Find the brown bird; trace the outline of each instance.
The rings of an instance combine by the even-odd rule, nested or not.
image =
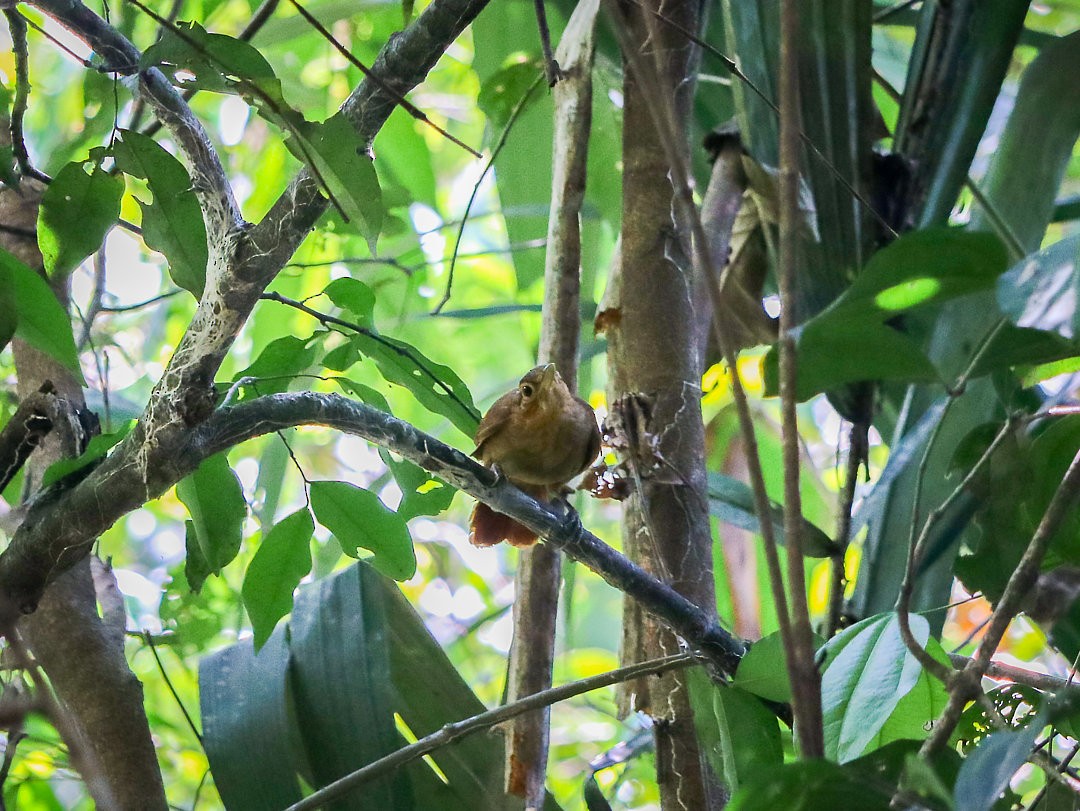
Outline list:
[[[588,467],[599,454],[601,439],[594,412],[588,403],[572,394],[552,363],[533,368],[522,377],[517,387],[497,400],[480,421],[475,437],[477,446],[472,455],[538,500],[547,501],[553,489],[559,488]],[[479,502],[471,515],[470,542],[478,546],[490,546],[505,540],[515,546],[529,546],[537,541],[536,534],[517,522]]]

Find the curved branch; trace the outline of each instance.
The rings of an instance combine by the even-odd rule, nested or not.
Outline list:
[[[160,466],[145,469],[131,460],[131,436],[99,466],[88,474],[83,470],[46,491],[32,504],[26,519],[0,560],[0,619],[33,610],[49,582],[88,553],[93,539],[126,513],[161,494],[195,469],[202,460],[254,437],[300,425],[321,425],[356,435],[395,452],[536,531],[538,535],[637,600],[647,610],[671,628],[706,659],[717,676],[731,676],[745,650],[745,644],[722,628],[707,612],[649,574],[582,527],[573,512],[568,516],[536,501],[466,455],[386,413],[338,395],[304,392],[270,395],[219,410],[172,448]]]
[[[140,52],[128,39],[78,0],[33,0],[33,4],[89,45],[104,60],[107,70],[126,76],[138,75],[141,93],[187,157],[195,191],[198,195],[206,224],[209,244],[242,224],[242,216],[223,167],[206,131],[179,93],[156,68],[139,70]]]

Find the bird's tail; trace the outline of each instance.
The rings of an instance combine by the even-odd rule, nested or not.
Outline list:
[[[498,512],[482,502],[477,502],[471,515],[469,540],[474,546],[485,547],[492,546],[504,540],[516,547],[525,547],[535,544],[538,539],[536,533],[504,514]],[[540,486],[532,487],[525,486],[522,490],[540,501],[546,501],[548,497],[548,488]]]

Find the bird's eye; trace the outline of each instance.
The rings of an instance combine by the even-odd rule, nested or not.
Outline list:
[[[522,384],[520,388],[522,395],[527,398],[532,396],[534,392],[533,386],[529,384]]]

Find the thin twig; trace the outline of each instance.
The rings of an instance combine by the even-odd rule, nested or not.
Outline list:
[[[817,668],[805,581],[805,562],[802,556],[799,434],[797,411],[797,349],[793,331],[796,325],[796,299],[795,280],[799,256],[800,106],[798,63],[799,22],[798,0],[781,0],[780,11],[779,120],[779,291],[781,299],[779,333],[779,371],[784,482],[784,525],[791,621],[791,647],[787,651],[793,688],[793,700],[801,757],[811,759],[824,756],[824,744],[820,684],[820,674]]]
[[[149,631],[144,630],[140,637],[150,649],[160,674],[165,682],[166,686],[180,710],[186,722],[201,746],[203,742],[202,736],[199,730],[174,686],[158,653],[152,636]]]
[[[562,76],[562,71],[552,52],[550,29],[548,24],[545,6],[545,0],[534,0],[534,9],[537,20],[543,56],[545,76],[549,87],[554,87]]]
[[[488,729],[528,711],[545,707],[591,691],[625,681],[687,667],[695,662],[693,655],[682,653],[625,667],[533,694],[514,702],[460,721],[447,724],[437,731],[329,784],[299,802],[288,807],[285,811],[307,811],[318,808],[369,781],[392,771],[456,740],[478,731]]]
[[[15,63],[15,90],[11,108],[10,123],[11,146],[19,169],[22,175],[43,180],[41,175],[33,166],[30,160],[25,141],[24,120],[28,105],[30,87],[27,39],[27,21],[15,7],[5,8],[3,12],[7,20],[12,41],[12,46]]]
[[[437,315],[450,299],[454,277],[455,268],[465,226],[469,218],[469,213],[478,194],[481,184],[505,145],[516,122],[526,107],[529,100],[539,86],[543,75],[539,75],[524,93],[513,109],[488,161],[485,165],[472,190],[459,226],[451,259],[445,291],[443,296],[430,313]]]

